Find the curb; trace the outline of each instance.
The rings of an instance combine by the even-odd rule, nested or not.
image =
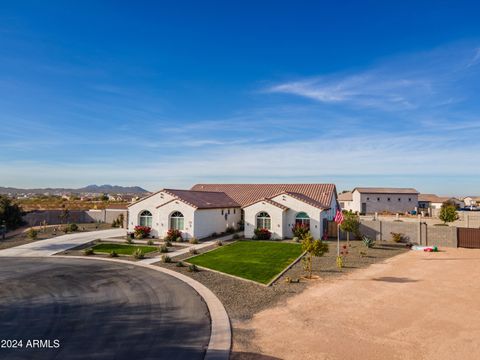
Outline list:
[[[125,260],[105,258],[87,258],[80,256],[56,255],[53,258],[73,258],[87,260],[106,261],[138,266],[161,272],[174,277],[182,281],[194,289],[203,299],[207,305],[210,314],[211,322],[211,333],[209,342],[204,359],[207,360],[228,360],[230,356],[232,337],[230,320],[226,311],[223,305],[213,292],[205,286],[197,281],[187,276],[165,268],[139,262],[134,262]]]

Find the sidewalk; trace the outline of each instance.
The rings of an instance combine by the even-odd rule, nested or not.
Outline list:
[[[12,257],[16,256],[33,257],[51,256],[52,255],[89,242],[99,238],[105,239],[105,238],[121,236],[125,234],[125,229],[111,229],[105,230],[68,234],[49,239],[41,240],[11,248],[2,250],[0,250],[0,257],[4,257],[8,256]]]

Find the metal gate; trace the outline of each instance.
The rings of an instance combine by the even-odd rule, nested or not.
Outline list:
[[[479,248],[480,250],[480,229],[472,228],[457,228],[458,246],[458,247],[469,248]]]

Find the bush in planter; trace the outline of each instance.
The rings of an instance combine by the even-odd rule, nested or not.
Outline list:
[[[236,239],[240,239],[240,235],[238,234],[234,234],[233,237],[233,239],[238,240]]]
[[[195,255],[198,254],[198,250],[194,248],[190,248],[189,251],[189,252],[191,255]]]
[[[404,239],[404,235],[401,233],[399,233],[391,232],[392,238],[393,241],[397,243],[399,243],[403,241]]]
[[[154,241],[151,239],[150,238],[147,242],[147,245],[154,245]]]
[[[78,225],[76,223],[72,223],[68,225],[68,231],[70,232],[74,232],[78,231]]]
[[[127,244],[132,244],[134,243],[133,239],[129,236],[127,236],[126,241]]]
[[[216,242],[217,246],[223,246],[223,242],[219,240]]]
[[[163,263],[171,263],[172,261],[170,257],[171,256],[166,255],[162,255],[161,259]]]
[[[301,242],[300,241],[299,237],[294,237],[292,240],[297,243]]]
[[[93,248],[86,248],[88,249],[84,249],[83,252],[85,256],[93,255],[94,253],[94,252]]]
[[[189,243],[192,244],[197,244],[199,243],[196,237],[191,237],[193,238],[189,239]]]
[[[232,226],[228,226],[225,231],[228,234],[232,234],[236,232],[235,228]]]
[[[303,224],[295,224],[295,225],[292,230],[294,237],[301,239],[310,231],[309,229],[309,225]]]
[[[267,240],[271,238],[271,233],[268,229],[262,228],[258,228],[254,230],[255,239],[260,240]]]
[[[167,234],[164,239],[166,241],[172,242],[174,241],[178,241],[178,238],[182,239],[182,234],[180,230],[175,229],[171,229],[169,230],[168,230]]]
[[[38,236],[38,231],[33,228],[30,228],[27,233],[27,237],[32,240],[36,240]]]
[[[119,256],[117,252],[114,250],[112,250],[109,255],[111,257],[117,257]]]
[[[182,261],[178,261],[176,264],[177,267],[184,267],[185,265]]]
[[[190,272],[197,272],[199,271],[198,267],[194,264],[190,264],[192,265],[189,265],[188,270]]]
[[[168,248],[166,244],[164,244],[160,246],[159,251],[162,253],[167,253],[169,252]]]
[[[148,237],[151,231],[151,228],[147,226],[135,226],[134,230],[135,238],[140,239],[142,239]]]

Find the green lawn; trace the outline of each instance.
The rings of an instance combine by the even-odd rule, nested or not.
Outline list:
[[[121,244],[105,243],[101,243],[103,244],[98,244],[93,247],[94,252],[105,253],[109,253],[114,250],[117,254],[126,255],[132,255],[135,250],[139,248],[143,251],[144,254],[159,250],[154,246],[137,245]]]
[[[300,244],[265,241],[253,241],[243,240],[216,249],[212,251],[188,259],[187,262],[254,281],[261,283],[266,284],[270,281],[279,273],[301,255],[302,251]]]

